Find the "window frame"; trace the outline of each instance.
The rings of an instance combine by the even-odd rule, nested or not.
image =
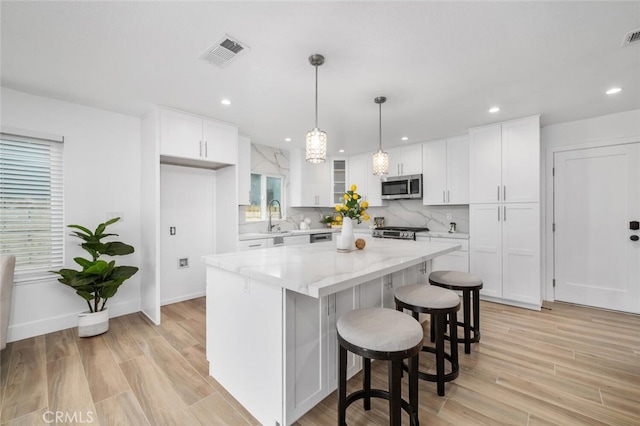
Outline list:
[[[267,202],[272,200],[266,200],[267,178],[275,178],[280,180],[280,189],[281,199],[279,200],[282,219],[272,217],[272,222],[281,221],[286,221],[285,196],[285,176],[277,174],[267,173],[251,173],[252,176],[255,175],[261,176],[260,195],[260,219],[248,219],[245,211],[245,223],[254,223],[268,220]],[[254,206],[251,203],[249,207]],[[252,197],[250,195],[250,203]]]

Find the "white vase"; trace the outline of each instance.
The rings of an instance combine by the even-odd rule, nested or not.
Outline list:
[[[108,331],[109,325],[109,314],[106,307],[104,310],[96,312],[85,312],[78,314],[78,337],[89,337],[98,335]]]
[[[337,250],[341,252],[347,252],[353,250],[355,241],[353,227],[353,219],[347,218],[349,217],[344,217],[340,236],[338,236],[337,241]]]

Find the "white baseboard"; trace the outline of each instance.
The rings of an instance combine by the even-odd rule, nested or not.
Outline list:
[[[482,300],[502,304],[523,308],[532,310],[541,311],[541,304],[532,304],[515,301],[487,296],[483,296],[481,293],[480,298]]]
[[[197,298],[202,297],[206,295],[206,291],[201,291],[203,292],[199,292],[181,296],[169,299],[162,300],[161,302],[161,306],[172,304],[180,302]]]
[[[63,315],[16,325],[11,325],[8,330],[7,342],[12,342],[70,328],[77,327],[78,323],[78,312]],[[109,311],[110,318],[116,317],[133,313],[140,311],[140,300],[134,300],[106,306]]]

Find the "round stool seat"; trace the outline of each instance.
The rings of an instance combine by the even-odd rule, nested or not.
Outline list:
[[[475,275],[468,273],[456,271],[434,271],[429,276],[429,280],[432,284],[455,290],[471,289],[477,287],[482,289],[483,283],[481,278]]]
[[[395,310],[382,308],[367,308],[349,311],[340,317],[336,325],[338,334],[346,341],[353,345],[366,350],[381,352],[396,352],[409,350],[422,342],[423,338],[423,330],[419,322],[410,316]]]
[[[398,288],[394,294],[396,299],[406,304],[431,309],[449,309],[458,306],[460,302],[459,297],[455,293],[443,288],[435,286],[422,284],[413,284]]]
[[[464,327],[464,338],[457,340],[465,345],[465,353],[469,354],[471,351],[471,343],[479,342],[480,338],[480,318],[479,314],[480,308],[479,300],[480,296],[480,291],[483,287],[483,282],[481,278],[475,275],[465,272],[444,270],[431,272],[429,276],[429,281],[432,285],[448,289],[462,292],[463,304],[463,321],[457,324]],[[470,311],[473,304],[473,312]]]

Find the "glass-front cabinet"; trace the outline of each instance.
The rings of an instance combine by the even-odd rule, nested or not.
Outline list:
[[[334,204],[339,204],[343,202],[343,196],[349,186],[346,181],[347,173],[347,161],[344,159],[332,159],[332,198]]]

